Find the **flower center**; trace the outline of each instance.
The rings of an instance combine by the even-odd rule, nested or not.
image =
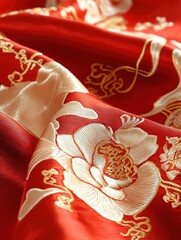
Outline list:
[[[133,161],[129,155],[129,149],[120,144],[117,144],[113,142],[110,142],[100,146],[98,149],[98,153],[104,156],[106,163],[104,169],[104,174],[107,176],[116,180],[129,180],[131,179],[132,181],[136,179],[137,172],[137,168],[133,163]]]

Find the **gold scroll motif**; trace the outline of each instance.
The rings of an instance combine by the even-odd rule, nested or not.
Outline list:
[[[181,173],[181,169],[180,165],[181,161],[181,138],[175,137],[166,137],[167,142],[166,143],[163,147],[164,152],[160,155],[160,159],[161,167],[165,172],[166,176],[170,181],[166,181],[161,178],[160,185],[161,187],[165,189],[165,196],[164,194],[163,199],[166,203],[170,203],[173,208],[178,208],[181,204],[181,185],[180,185],[176,183],[172,182],[175,178],[178,178]]]
[[[60,194],[57,198],[57,201],[55,203],[57,206],[63,209],[67,210],[71,212],[73,212],[71,205],[71,204],[74,200],[74,198],[70,191],[65,187],[58,184],[56,178],[54,176],[59,174],[59,173],[56,169],[52,168],[51,169],[42,171],[42,175],[44,176],[43,181],[45,184],[58,188],[60,188],[62,191],[61,196]]]
[[[19,61],[20,65],[20,67],[22,71],[14,71],[10,74],[8,76],[9,81],[11,82],[11,86],[12,86],[22,81],[24,77],[25,74],[27,74],[27,72],[32,70],[37,66],[41,67],[43,62],[43,59],[36,59],[43,54],[36,52],[38,53],[34,53],[30,58],[28,58],[27,53],[25,49],[21,49],[18,51],[17,52],[14,48],[14,44],[10,42],[4,40],[0,38],[0,49],[1,49],[3,53],[12,53],[15,55],[15,59]]]
[[[160,186],[165,189],[165,195],[163,197],[164,202],[166,203],[170,203],[173,209],[174,208],[179,208],[177,207],[181,206],[181,185],[174,183],[170,181],[165,181],[162,179],[161,178],[161,182]]]
[[[161,111],[166,117],[165,125],[170,126],[177,129],[181,129],[181,101],[175,101],[177,102],[173,102],[168,105]]]
[[[90,92],[102,99],[109,98],[112,96],[116,95],[117,93],[121,94],[130,92],[133,88],[137,80],[138,76],[139,75],[143,75],[141,76],[147,77],[151,76],[149,72],[139,69],[139,66],[144,56],[147,47],[150,41],[148,38],[145,42],[140,55],[136,63],[136,67],[126,66],[120,66],[116,68],[111,67],[113,66],[103,64],[101,63],[93,63],[91,66],[91,72],[86,78],[85,82],[86,86]],[[130,79],[126,81],[124,78],[125,73],[130,74],[130,73],[134,76]]]
[[[150,223],[150,219],[147,217],[139,217],[136,215],[134,215],[133,218],[133,220],[121,220],[123,221],[119,224],[122,226],[127,227],[129,228],[127,232],[125,233],[121,233],[122,236],[126,237],[130,237],[131,240],[139,240],[146,237],[147,233],[151,232],[152,227],[151,227]]]
[[[181,101],[177,101],[179,102],[175,102],[171,103],[165,107],[162,111],[163,114],[168,118],[171,113],[176,110],[181,109]]]

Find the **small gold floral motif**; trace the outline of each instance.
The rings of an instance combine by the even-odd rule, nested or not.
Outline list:
[[[167,19],[164,17],[156,17],[156,23],[146,22],[143,23],[139,22],[136,24],[135,29],[137,31],[141,31],[146,30],[150,28],[151,28],[156,31],[159,31],[169,27],[173,27],[174,25],[174,23],[172,22],[167,22]]]
[[[172,192],[172,193],[166,189],[166,193],[163,197],[163,200],[167,203],[169,203],[170,202],[172,207],[175,208],[179,207],[181,204],[180,194],[177,192]]]
[[[176,208],[180,206],[181,206],[181,185],[174,183],[170,181],[166,181],[162,179],[161,178],[161,182],[160,186],[165,189],[165,195],[163,197],[164,202],[166,203],[170,203],[172,207],[172,208]]]
[[[134,215],[133,218],[135,220],[124,220],[119,224],[130,229],[125,233],[121,233],[121,235],[127,237],[132,237],[129,239],[134,240],[139,240],[146,237],[147,233],[152,231],[151,230],[150,220],[149,218],[144,216],[145,217],[137,217],[137,215]]]
[[[161,167],[165,172],[169,180],[173,180],[174,179],[179,175],[181,175],[181,138],[175,137],[168,138],[167,136],[167,141],[163,148],[164,152],[160,156]]]
[[[71,204],[74,200],[74,198],[70,191],[65,187],[58,184],[56,178],[54,178],[54,175],[57,175],[57,177],[59,173],[56,169],[52,168],[48,170],[44,170],[43,169],[42,174],[44,177],[43,181],[45,184],[53,186],[57,188],[60,188],[62,191],[61,195],[60,195],[57,197],[57,201],[55,203],[58,207],[62,208],[71,212],[73,212],[71,205]]]
[[[42,54],[37,52],[33,54],[30,58],[27,57],[27,53],[25,49],[21,49],[18,51],[17,52],[14,48],[14,44],[6,40],[0,38],[0,49],[2,49],[2,52],[5,53],[11,53],[15,54],[15,59],[17,59],[19,61],[20,65],[20,67],[22,71],[14,71],[10,74],[8,76],[9,81],[10,79],[11,85],[14,85],[22,81],[25,74],[29,71],[35,69],[33,68],[37,66],[41,67],[43,62],[43,59],[35,59],[38,57],[42,55]]]

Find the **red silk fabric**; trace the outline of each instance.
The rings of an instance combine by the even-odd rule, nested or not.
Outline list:
[[[0,1],[0,82],[0,144],[0,239],[5,240],[60,240],[104,240],[130,240],[161,240],[180,239],[181,205],[181,63],[181,0],[173,1],[115,0],[97,0],[27,1]]]

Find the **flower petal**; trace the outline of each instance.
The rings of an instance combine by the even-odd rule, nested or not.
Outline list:
[[[18,220],[21,221],[36,205],[43,199],[48,196],[52,194],[58,193],[62,193],[62,190],[57,188],[40,189],[38,188],[31,188],[26,194],[26,198],[21,207],[19,211]]]
[[[102,176],[102,172],[97,168],[94,166],[90,168],[90,170],[93,177],[100,185],[101,183],[101,186],[105,186],[103,187],[107,186],[107,184],[104,180]]]
[[[93,119],[97,119],[98,117],[97,113],[93,110],[94,109],[84,107],[80,102],[76,101],[71,101],[63,105],[63,107],[54,115],[53,119],[55,120],[59,117],[63,116],[72,115],[85,118]]]
[[[161,166],[161,168],[165,171],[167,171],[169,167],[169,166],[168,162],[164,162]]]
[[[161,155],[160,153],[160,162],[164,162],[167,161],[167,157],[166,153],[162,153]]]
[[[168,153],[169,157],[173,159],[176,152],[179,152],[181,150],[181,146],[174,146],[170,148]]]
[[[158,148],[157,141],[157,137],[152,135],[149,135],[140,145],[133,147],[130,150],[130,155],[134,161],[135,164],[140,164],[144,162],[146,160],[156,152]]]
[[[66,172],[64,172],[64,179],[65,177],[64,183],[66,187],[73,191],[75,195],[76,195],[81,199],[88,205],[102,216],[110,220],[115,221],[117,222],[122,220],[123,216],[122,212],[120,210],[116,200],[114,200],[108,197],[97,188],[96,188],[91,185],[81,181],[74,175],[70,173]]]
[[[110,129],[108,130],[105,126],[101,124],[93,123],[94,124],[89,124],[83,127],[76,132],[75,131],[74,138],[74,139],[76,143],[86,159],[89,163],[92,163],[93,154],[95,150],[96,145],[101,141],[110,139],[112,135],[112,133]]]
[[[179,169],[181,169],[181,158],[179,158],[176,163],[176,167]]]
[[[122,200],[124,198],[124,194],[123,191],[119,190],[116,190],[109,187],[103,187],[105,188],[101,188],[101,189],[107,196],[116,200]]]
[[[43,161],[50,159],[53,159],[61,164],[66,170],[71,168],[71,157],[66,154],[62,151],[60,151],[60,150],[55,142],[56,130],[55,131],[54,126],[51,122],[47,127],[47,128],[44,132],[43,136],[40,140],[36,149],[29,164],[27,175],[27,179],[28,179],[32,171],[37,165]]]
[[[105,157],[102,155],[98,154],[97,150],[94,154],[93,158],[93,162],[94,166],[100,170],[101,171],[103,171],[104,168],[106,163]]]
[[[179,171],[177,170],[173,170],[166,172],[167,177],[171,180],[173,180],[179,173]]]
[[[151,162],[147,162],[141,166],[138,170],[138,178],[136,182],[132,184],[128,187],[124,189],[124,192],[126,196],[121,202],[120,200],[120,208],[124,214],[128,215],[132,215],[137,214],[145,209],[150,203],[153,199],[157,193],[160,183],[160,176],[159,171],[156,166],[152,163]]]
[[[116,180],[105,175],[104,174],[104,179],[108,185],[110,187],[116,189],[120,189],[120,188],[125,186],[131,183],[131,179],[123,180]]]
[[[90,173],[90,166],[87,162],[80,158],[73,158],[72,161],[72,168],[74,172],[78,178],[85,182],[87,182],[97,187],[100,187],[100,184],[93,179]]]
[[[142,143],[143,141],[148,135],[146,132],[139,128],[134,127],[136,128],[124,129],[118,129],[115,133],[116,140],[123,144],[126,147],[133,147],[138,145]]]
[[[82,157],[82,155],[80,151],[76,145],[72,137],[72,135],[66,134],[61,134],[63,135],[58,135],[57,138],[57,144],[60,149],[67,154],[73,157]]]

